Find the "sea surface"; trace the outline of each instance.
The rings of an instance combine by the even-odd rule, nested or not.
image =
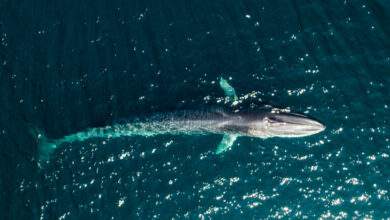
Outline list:
[[[390,218],[390,1],[386,0],[170,0],[91,1],[65,0],[18,1],[0,0],[0,219],[253,219],[315,219],[377,219]],[[215,155],[214,150],[221,139],[219,135],[199,136],[184,136],[132,137],[112,139],[97,139],[63,145],[56,150],[46,165],[38,167],[37,139],[29,131],[36,128],[43,130],[49,138],[58,138],[89,128],[104,126],[132,117],[150,113],[203,108],[224,104],[220,102],[224,95],[217,82],[220,76],[227,79],[241,97],[246,97],[242,108],[255,108],[268,105],[310,115],[325,124],[327,129],[318,135],[294,139],[267,139],[239,138],[231,150],[222,155]]]

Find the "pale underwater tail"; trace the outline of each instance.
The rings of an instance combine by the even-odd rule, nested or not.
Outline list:
[[[40,163],[43,162],[43,163],[47,162],[50,158],[51,155],[57,147],[57,141],[50,139],[47,138],[42,131],[36,128],[32,128],[31,127],[30,132],[34,137],[37,142],[38,146],[38,158]]]

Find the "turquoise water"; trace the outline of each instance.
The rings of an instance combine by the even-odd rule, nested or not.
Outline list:
[[[385,0],[308,1],[304,0],[186,1],[70,1],[1,1],[0,6],[0,194],[0,219],[223,219],[304,218],[369,218],[376,219],[390,217],[390,145],[389,141],[390,25],[390,3]],[[266,104],[307,114],[318,119],[328,127],[319,135],[296,139],[266,139],[239,138],[232,150],[219,157],[213,153],[221,138],[217,135],[203,136],[161,136],[153,138],[132,137],[65,144],[56,150],[47,166],[41,170],[37,165],[38,153],[36,141],[28,131],[32,128],[44,129],[49,138],[57,138],[89,128],[102,126],[145,114],[186,109],[198,109],[218,105],[223,94],[218,85],[218,76],[226,77],[240,96],[257,93],[241,104],[240,109],[256,108]]]

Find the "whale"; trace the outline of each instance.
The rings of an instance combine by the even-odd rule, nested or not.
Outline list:
[[[248,137],[265,139],[274,137],[287,138],[295,138],[313,135],[321,132],[326,129],[325,125],[305,115],[292,112],[276,108],[269,108],[256,112],[239,112],[231,111],[221,108],[216,108],[209,110],[186,110],[171,112],[154,114],[149,117],[144,117],[130,120],[101,127],[89,128],[75,133],[69,134],[57,139],[51,139],[46,137],[43,131],[36,130],[33,132],[38,142],[39,161],[49,161],[50,157],[57,148],[67,143],[82,142],[92,139],[107,139],[136,136],[152,137],[159,135],[208,135],[212,134],[221,135],[222,138],[215,150],[215,154],[221,154],[231,149],[238,137]],[[233,106],[238,104],[239,100],[234,88],[230,85],[228,81],[221,77],[219,81],[220,86],[224,92],[226,103],[230,103]]]

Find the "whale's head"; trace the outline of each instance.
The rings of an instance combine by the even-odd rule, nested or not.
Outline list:
[[[319,122],[315,120],[309,118],[303,115],[293,113],[281,112],[270,112],[265,114],[254,122],[252,124],[249,131],[250,135],[258,137],[300,137],[312,135],[319,133],[325,130],[325,126]]]

